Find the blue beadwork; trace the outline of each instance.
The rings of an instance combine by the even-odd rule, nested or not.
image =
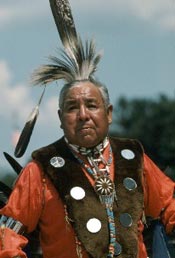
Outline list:
[[[111,195],[102,195],[98,194],[100,200],[105,206],[108,219],[108,223],[110,239],[109,244],[109,252],[107,256],[109,258],[113,258],[114,256],[118,256],[121,252],[121,246],[116,241],[116,232],[114,216],[113,209],[113,205],[115,194],[115,186]],[[95,173],[91,167],[85,164],[83,160],[77,155],[76,155],[75,151],[72,151],[72,152],[75,157],[79,162],[85,169],[94,179],[98,179],[99,175],[100,175],[99,170]],[[109,166],[112,162],[112,150],[111,145],[109,151],[110,153],[109,158],[107,162],[106,161],[106,166]],[[87,153],[87,158],[92,160],[93,158],[91,154],[92,153]],[[108,175],[105,175],[109,177],[109,173],[106,174]],[[102,161],[103,163],[104,161],[104,157]]]

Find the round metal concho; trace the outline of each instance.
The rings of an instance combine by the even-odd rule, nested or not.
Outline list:
[[[130,191],[131,191],[137,188],[137,184],[135,180],[129,177],[127,177],[123,180],[123,184],[126,189]]]
[[[95,233],[99,232],[102,226],[100,220],[96,218],[92,218],[88,220],[86,224],[86,226],[89,232],[94,233]]]
[[[118,243],[116,241],[115,246],[114,257],[115,257],[119,256],[122,252],[122,246]]]
[[[111,196],[113,193],[114,189],[114,185],[112,181],[109,177],[105,176],[101,176],[97,178],[95,182],[94,188],[97,193],[97,194],[102,195]]]
[[[84,189],[78,186],[75,187],[74,187],[70,190],[70,194],[72,197],[73,198],[76,200],[81,200],[85,197],[85,193]]]
[[[134,159],[135,155],[133,151],[128,149],[123,149],[121,152],[122,157],[128,160]]]
[[[122,215],[121,213],[119,219],[122,226],[127,228],[132,226],[133,221],[131,215],[127,213],[123,213]]]
[[[56,157],[52,157],[50,160],[50,163],[52,166],[57,168],[62,167],[65,165],[65,160],[61,157],[54,156]]]
[[[115,242],[114,251],[114,257],[115,257],[119,256],[122,252],[122,246],[117,242]],[[108,255],[107,258],[111,258],[111,255]]]

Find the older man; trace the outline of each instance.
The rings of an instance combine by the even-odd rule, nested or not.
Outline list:
[[[41,67],[35,74],[35,83],[46,84],[62,78],[66,83],[61,92],[59,102],[59,116],[64,136],[54,143],[33,152],[32,161],[28,163],[21,173],[17,181],[7,204],[0,212],[3,215],[0,222],[0,258],[27,257],[22,248],[26,245],[27,240],[23,233],[31,232],[39,226],[41,246],[44,258],[146,258],[147,255],[142,235],[146,215],[155,218],[160,217],[164,224],[168,233],[174,229],[175,221],[175,201],[173,197],[175,184],[160,171],[144,152],[142,146],[138,141],[130,139],[115,139],[109,137],[108,130],[112,120],[112,107],[110,103],[107,88],[93,78],[101,55],[95,54],[95,47],[92,41],[86,43],[84,48],[81,38],[77,36],[68,1],[64,0],[50,0],[51,6],[57,27],[65,49],[62,53],[63,60],[56,57],[51,57],[52,64]],[[20,141],[16,152],[18,156],[22,154],[21,150],[25,150],[26,139],[30,138],[37,112],[35,112],[24,131],[29,133],[24,142]]]
[[[33,160],[24,169],[15,185],[14,189],[7,205],[1,210],[1,214],[10,217],[22,224],[27,232],[33,231],[39,224],[41,245],[44,258],[58,258],[97,257],[104,258],[108,257],[141,258],[146,258],[147,256],[142,237],[143,224],[145,215],[162,218],[168,233],[174,228],[175,220],[175,200],[173,199],[174,183],[162,173],[148,157],[143,152],[141,145],[136,140],[122,139],[112,139],[108,137],[108,128],[112,120],[112,107],[109,103],[107,89],[97,82],[85,80],[67,85],[62,89],[59,114],[64,133],[64,137],[56,142],[33,153]],[[25,237],[15,232],[13,226],[1,227],[0,257],[26,257],[22,249],[27,241]]]

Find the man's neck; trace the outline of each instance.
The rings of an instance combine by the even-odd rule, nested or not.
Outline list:
[[[109,144],[109,140],[108,137],[105,137],[104,140],[97,145],[93,147],[89,148],[83,147],[73,144],[69,143],[66,137],[64,137],[65,140],[69,147],[74,151],[83,155],[88,155],[92,154],[90,155],[98,154],[102,153],[108,145]]]

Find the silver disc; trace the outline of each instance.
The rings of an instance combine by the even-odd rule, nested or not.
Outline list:
[[[118,243],[116,241],[115,245],[115,249],[114,256],[115,257],[119,256],[122,252],[122,246]]]
[[[122,157],[128,160],[134,159],[135,155],[133,151],[128,149],[123,149],[121,152]]]
[[[52,157],[50,160],[50,163],[52,166],[57,168],[62,167],[65,165],[65,160],[61,157],[54,156],[56,157]]]
[[[126,177],[123,181],[123,185],[124,185],[126,189],[130,191],[136,189],[137,188],[137,184],[135,180],[129,177]]]
[[[85,197],[85,193],[84,189],[78,186],[74,187],[70,190],[70,193],[71,197],[75,199],[76,200],[80,200],[84,198]]]
[[[89,232],[94,233],[96,233],[100,231],[101,227],[101,223],[99,219],[95,218],[90,218],[92,219],[89,219],[86,225],[87,228]]]
[[[128,213],[123,213],[122,215],[121,213],[119,219],[122,226],[127,228],[132,226],[133,221],[131,215]]]

